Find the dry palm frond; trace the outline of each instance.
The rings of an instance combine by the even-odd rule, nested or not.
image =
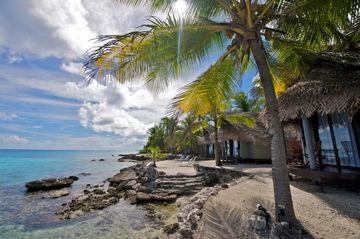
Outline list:
[[[357,112],[360,107],[360,68],[355,61],[346,62],[346,59],[357,59],[359,54],[331,53],[329,58],[325,56],[329,55],[324,53],[318,56],[321,65],[315,68],[297,83],[288,89],[279,99],[279,105],[280,115],[283,121],[296,118],[302,115],[309,117],[315,112],[326,114],[340,112],[345,112],[350,118]],[[332,59],[336,57],[336,61]]]
[[[198,232],[197,238],[206,239],[227,239],[246,238],[243,230],[244,225],[241,225],[242,219],[241,221],[242,216],[240,210],[229,205],[213,203],[215,202],[211,199],[206,205],[203,211],[203,220]]]

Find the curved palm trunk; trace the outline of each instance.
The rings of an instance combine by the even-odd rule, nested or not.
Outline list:
[[[295,215],[293,207],[286,161],[286,154],[285,143],[283,133],[283,129],[281,125],[278,108],[278,104],[266,56],[264,47],[258,33],[254,38],[255,39],[250,40],[250,45],[254,58],[256,62],[261,80],[261,83],[265,93],[266,108],[268,112],[268,116],[269,132],[271,136],[272,171],[274,189],[276,216],[276,221],[283,220],[293,223],[295,220]],[[279,212],[283,211],[283,207],[285,215],[281,216]]]
[[[215,117],[214,122],[214,137],[215,135],[214,139],[215,143],[214,141],[214,148],[215,160],[216,166],[221,166],[220,158],[219,156],[219,152],[218,135],[218,127],[217,120]]]

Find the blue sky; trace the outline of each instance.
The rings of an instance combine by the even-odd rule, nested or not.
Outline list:
[[[57,149],[116,149],[122,152],[132,152],[141,148],[146,138],[146,131],[165,114],[169,101],[181,87],[192,80],[217,58],[215,53],[200,67],[185,74],[165,91],[157,96],[152,95],[141,83],[123,85],[111,84],[104,86],[94,82],[89,85],[84,84],[80,62],[84,52],[95,44],[91,39],[100,34],[109,34],[124,33],[143,23],[151,13],[146,7],[136,8],[127,8],[111,0],[98,1],[94,0],[38,0],[34,1],[20,0],[1,0],[0,5],[0,148]],[[254,71],[243,79],[243,90],[249,90]]]

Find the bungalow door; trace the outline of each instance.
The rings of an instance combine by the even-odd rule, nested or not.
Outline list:
[[[347,118],[345,114],[341,113],[337,113],[329,115],[318,115],[319,121],[319,127],[318,131],[321,144],[322,155],[324,156],[323,163],[326,165],[332,165],[336,166],[337,164],[336,160],[339,159],[340,167],[360,167],[358,149],[356,144],[355,133],[351,123]]]

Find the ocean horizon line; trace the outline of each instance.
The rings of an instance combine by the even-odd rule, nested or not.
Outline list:
[[[121,150],[111,149],[41,149],[35,148],[37,149],[25,148],[18,149],[16,148],[0,148],[0,150],[13,151],[113,151],[111,152],[117,151],[123,153],[129,154],[134,153],[138,153],[136,152],[121,152]]]

